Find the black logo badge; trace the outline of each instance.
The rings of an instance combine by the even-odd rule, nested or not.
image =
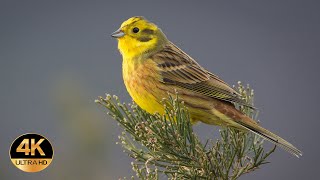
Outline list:
[[[13,164],[18,168],[23,171],[28,172],[38,172],[48,167],[51,162],[53,158],[53,154],[54,154],[52,145],[51,144],[48,139],[43,136],[38,134],[28,133],[29,134],[24,134],[17,138],[12,144],[10,150],[10,157]]]

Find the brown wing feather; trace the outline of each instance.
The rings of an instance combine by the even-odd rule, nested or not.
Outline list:
[[[160,51],[152,55],[152,59],[157,63],[159,68],[161,72],[162,77],[161,81],[164,83],[172,84],[197,93],[210,97],[230,102],[237,103],[254,108],[245,102],[238,93],[227,84],[223,81],[217,76],[213,74],[206,70],[202,67],[194,60],[180,49],[170,42]]]

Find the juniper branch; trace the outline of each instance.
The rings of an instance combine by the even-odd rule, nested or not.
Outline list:
[[[138,179],[159,179],[161,175],[165,175],[168,179],[237,179],[242,175],[253,171],[257,169],[262,165],[268,163],[267,158],[275,151],[275,147],[266,153],[263,147],[263,139],[249,132],[244,132],[230,128],[222,128],[220,132],[221,139],[216,141],[209,139],[203,144],[193,130],[188,110],[180,100],[178,95],[169,97],[164,103],[165,115],[156,114],[152,115],[146,112],[133,103],[128,107],[125,103],[121,103],[118,97],[107,95],[105,99],[101,97],[96,101],[107,109],[110,116],[115,119],[124,130],[119,137],[120,142],[127,154],[135,160],[132,165]],[[239,82],[237,90],[248,103],[253,104],[253,100],[254,94],[250,87],[245,87]],[[257,113],[252,109],[236,104],[236,107],[253,119],[257,119]]]

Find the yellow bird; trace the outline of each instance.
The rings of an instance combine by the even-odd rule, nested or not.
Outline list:
[[[179,98],[183,100],[189,111],[192,123],[201,122],[208,124],[231,127],[246,131],[248,130],[260,136],[281,147],[292,154],[298,157],[302,155],[302,152],[282,138],[262,127],[253,120],[235,108],[234,102],[244,106],[249,106],[235,90],[217,76],[202,67],[192,58],[167,39],[164,33],[154,24],[150,22],[143,17],[132,17],[122,23],[120,28],[110,36],[118,39],[118,48],[123,58],[122,70],[124,83],[129,93],[135,102],[143,109],[149,113],[157,113],[164,114],[164,108],[161,102],[163,98],[167,97],[169,93],[173,93],[178,92]]]

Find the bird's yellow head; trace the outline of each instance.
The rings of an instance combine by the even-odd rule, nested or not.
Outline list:
[[[124,58],[128,58],[141,57],[141,55],[146,55],[151,53],[162,47],[162,46],[167,40],[165,36],[159,28],[154,24],[142,17],[132,17],[122,23],[120,28],[118,30],[111,34],[111,36],[118,39],[118,46],[119,50]]]

